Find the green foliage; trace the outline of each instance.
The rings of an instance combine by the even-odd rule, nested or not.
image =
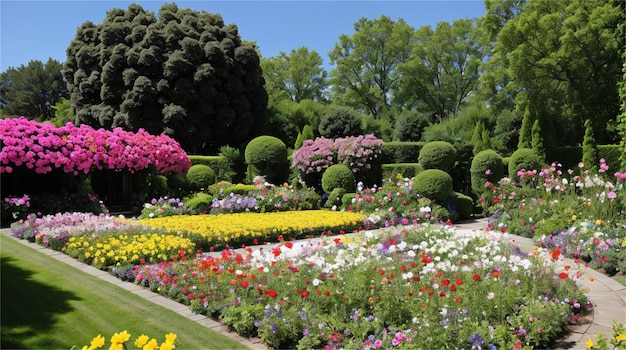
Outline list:
[[[336,66],[330,72],[333,97],[335,102],[353,107],[366,113],[376,116],[383,112],[391,106],[391,97],[397,89],[401,79],[398,71],[398,66],[407,60],[411,51],[411,43],[413,39],[414,29],[401,19],[394,21],[389,16],[382,16],[377,19],[360,18],[354,25],[355,33],[351,36],[342,34],[332,51],[329,52],[330,64]]]
[[[527,107],[523,115],[522,123],[519,135],[519,139],[517,147],[518,149],[523,148],[532,148],[532,128],[534,124],[534,120],[532,116],[528,107]]]
[[[298,137],[296,141],[294,149],[296,150],[300,148],[305,140],[314,140],[315,138],[314,130],[313,130],[312,126],[307,124],[303,127],[302,132],[298,134]]]
[[[472,138],[473,150],[473,154],[475,155],[482,151],[486,150],[490,148],[489,139],[489,130],[486,129],[484,123],[481,119],[476,125]]]
[[[264,84],[258,51],[255,44],[241,40],[236,24],[225,25],[221,15],[181,8],[173,3],[162,5],[157,15],[136,4],[130,4],[127,10],[116,8],[108,11],[102,23],[85,22],[77,29],[75,37],[67,49],[67,59],[63,68],[77,120],[81,123],[104,128],[121,127],[132,130],[143,128],[153,134],[165,133],[179,141],[184,149],[191,153],[214,153],[224,144],[237,145],[258,134],[265,124],[268,99]]]
[[[424,145],[420,151],[418,161],[424,169],[437,169],[446,170],[453,166],[457,156],[457,152],[454,146],[448,142],[442,141],[433,141]]]
[[[327,138],[338,138],[350,136],[357,136],[363,133],[362,125],[363,115],[354,109],[349,107],[334,105],[330,105],[321,117],[318,132],[319,130],[320,135]]]
[[[414,162],[418,160],[419,154],[422,148],[426,143],[422,142],[403,142],[394,141],[390,142],[385,142],[383,146],[382,162],[385,164],[394,163],[409,163]]]
[[[202,164],[196,164],[191,166],[187,173],[186,178],[188,187],[192,190],[196,191],[200,191],[206,189],[215,182],[216,178],[216,174],[212,168],[206,165]]]
[[[30,119],[48,120],[55,118],[55,111],[53,107],[64,98],[68,99],[69,95],[62,71],[63,67],[61,63],[51,58],[46,63],[36,60],[32,60],[27,64],[16,68],[10,67],[0,74],[0,101],[4,114],[10,116],[25,116]]]
[[[346,193],[346,189],[339,187],[337,187],[332,190],[329,194],[328,198],[325,204],[326,209],[327,208],[331,208],[334,206],[339,207],[343,204],[342,203],[343,198]]]
[[[324,101],[324,92],[328,86],[327,79],[327,73],[323,67],[323,61],[320,55],[315,51],[310,51],[305,47],[301,47],[297,49],[292,49],[288,56],[285,52],[281,52],[275,57],[263,59],[261,62],[261,66],[266,84],[266,88],[271,98],[278,100],[281,99],[288,99],[297,102],[307,99],[318,101]]]
[[[458,192],[454,192],[456,196],[453,202],[453,206],[455,207],[457,211],[459,216],[459,220],[465,220],[471,218],[474,211],[474,202],[471,197]]]
[[[598,153],[599,158],[604,159],[606,164],[608,165],[610,170],[625,172],[626,168],[621,166],[620,157],[624,157],[623,149],[618,145],[597,145]]]
[[[591,120],[587,119],[585,122],[585,133],[583,141],[582,152],[582,161],[587,169],[593,169],[597,170],[598,165],[599,161],[598,151],[596,141],[594,135],[594,131],[593,126]]]
[[[75,117],[72,109],[70,100],[65,98],[60,98],[57,103],[50,107],[54,110],[54,117],[48,120],[58,127],[65,126],[68,122],[74,122]]]
[[[167,176],[167,184],[169,191],[173,193],[175,196],[179,196],[184,193],[187,189],[187,185],[186,176],[182,174],[172,174]]]
[[[414,110],[405,110],[398,115],[396,119],[393,136],[394,141],[408,142],[415,141],[420,141],[424,128],[429,125],[429,118],[424,114]]]
[[[287,148],[283,141],[273,136],[263,135],[251,140],[246,147],[244,154],[246,162],[248,165],[248,180],[251,182],[254,177],[258,175],[265,176],[267,181],[271,183],[282,183],[287,178],[289,166],[287,156]]]
[[[546,150],[544,144],[544,139],[542,129],[540,125],[540,121],[535,119],[532,129],[532,137],[531,141],[532,147],[531,147],[534,151],[542,160],[546,161]]]
[[[193,193],[193,197],[185,198],[184,202],[188,209],[189,209],[190,213],[194,215],[204,213],[209,213],[211,208],[212,198],[209,194],[202,192]]]
[[[399,174],[406,178],[411,178],[413,177],[423,170],[422,166],[418,163],[397,163],[393,164],[382,164],[382,170],[383,174],[382,175],[383,179],[394,178]]]
[[[539,171],[545,165],[543,160],[530,148],[521,148],[514,152],[511,156],[509,160],[508,168],[508,172],[509,178],[513,179],[517,179],[517,172],[522,169],[529,170],[535,170]]]
[[[453,184],[452,177],[444,171],[439,169],[427,169],[416,175],[414,179],[414,190],[419,195],[439,202],[443,202],[453,194]]]
[[[334,164],[327,168],[324,172],[321,180],[322,188],[325,193],[330,193],[336,188],[343,188],[347,192],[355,192],[355,178],[353,173],[347,165],[341,164]]]
[[[220,150],[225,150],[227,155],[234,157],[238,157],[233,160],[223,155],[217,156],[212,156],[190,155],[188,156],[190,160],[192,165],[199,164],[207,165],[212,168],[215,172],[216,176],[216,180],[231,180],[234,175],[233,166],[231,162],[235,162],[241,156],[238,156],[239,151],[233,148],[224,148],[224,147]]]
[[[219,154],[225,159],[229,166],[228,171],[222,172],[223,166],[216,164],[206,164],[216,169],[218,169],[217,180],[226,180],[234,182],[242,182],[245,178],[246,164],[240,150],[234,147],[226,145],[221,147]]]
[[[495,150],[484,150],[477,154],[472,161],[471,166],[471,183],[473,192],[478,196],[479,196],[486,191],[485,184],[488,181],[493,184],[497,183],[504,175],[504,171],[502,158]]]

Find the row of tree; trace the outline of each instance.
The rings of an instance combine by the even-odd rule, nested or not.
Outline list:
[[[386,16],[356,21],[353,35],[341,35],[328,57],[333,68],[327,73],[320,54],[303,46],[262,60],[255,45],[240,38],[235,25],[225,25],[219,15],[179,8],[174,4],[163,5],[157,15],[132,4],[127,10],[112,9],[101,24],[83,23],[70,45],[61,75],[61,64],[52,60],[45,64],[36,61],[3,72],[0,81],[3,115],[25,115],[47,119],[58,118],[72,118],[79,123],[108,128],[119,126],[132,130],[142,129],[173,136],[191,153],[215,153],[222,145],[240,146],[259,133],[273,134],[292,146],[306,125],[312,127],[316,136],[344,136],[370,132],[386,140],[411,141],[441,139],[483,142],[507,155],[516,149],[520,139],[538,121],[546,141],[563,146],[582,143],[587,118],[591,121],[598,143],[617,143],[624,138],[626,119],[617,117],[626,97],[618,94],[624,78],[626,3],[618,0],[585,1],[485,0],[485,16],[475,19],[461,19],[415,29],[401,19],[395,21]],[[480,121],[479,138],[471,137]],[[67,113],[70,102],[74,115]]]

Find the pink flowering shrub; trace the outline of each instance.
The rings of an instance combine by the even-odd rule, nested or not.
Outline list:
[[[0,173],[11,173],[14,167],[25,167],[39,174],[49,173],[55,168],[76,175],[94,170],[110,169],[115,170],[127,169],[132,172],[142,170],[154,165],[157,173],[165,173],[169,172],[184,173],[190,166],[190,162],[185,152],[176,141],[165,135],[152,135],[140,128],[136,133],[116,128],[112,130],[94,129],[87,125],[75,126],[71,123],[58,128],[51,124],[38,122],[21,117],[14,119],[0,119]]]
[[[297,169],[305,175],[321,175],[330,166],[336,164],[345,164],[353,171],[358,179],[360,173],[366,172],[372,168],[372,164],[382,153],[382,147],[384,142],[373,135],[364,135],[333,139],[319,137],[314,140],[305,140],[301,148],[295,151],[292,156],[292,166]]]

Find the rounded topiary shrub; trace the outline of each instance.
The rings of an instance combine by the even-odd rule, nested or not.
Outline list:
[[[355,179],[354,175],[348,166],[341,164],[335,164],[327,168],[323,173],[321,181],[322,187],[325,193],[330,193],[336,188],[343,188],[347,192],[355,192]]]
[[[439,169],[426,169],[414,177],[414,189],[417,194],[423,197],[442,202],[452,195],[453,191],[453,181],[450,175],[444,171]]]
[[[188,187],[192,190],[197,191],[204,189],[206,189],[216,181],[216,175],[212,168],[206,165],[200,164],[195,165],[191,166],[187,173],[186,178]]]
[[[474,210],[474,203],[473,199],[469,196],[456,192],[456,197],[453,202],[453,206],[456,210],[458,214],[458,220],[465,220],[471,218]]]
[[[491,183],[495,183],[501,179],[504,175],[504,171],[502,158],[495,150],[485,150],[476,154],[472,161],[470,169],[472,190],[479,196],[486,191],[485,183],[488,181]]]
[[[271,183],[282,183],[288,175],[289,168],[287,147],[283,141],[273,136],[264,135],[251,140],[246,147],[244,152],[245,160],[248,165],[248,180],[250,181],[257,175],[265,176],[267,181]]]
[[[453,145],[445,141],[433,141],[424,145],[420,151],[418,161],[424,169],[434,169],[447,170],[453,165],[456,159],[457,151]]]
[[[202,193],[197,193],[189,198],[185,198],[185,204],[189,210],[191,214],[198,214],[209,213],[211,208],[212,200],[213,198],[209,194],[200,192]]]
[[[544,161],[530,148],[521,148],[514,152],[511,156],[509,160],[508,169],[508,174],[511,179],[515,181],[519,180],[517,173],[520,169],[531,170],[541,170],[544,165]]]
[[[342,205],[342,201],[345,194],[346,194],[346,190],[338,187],[338,188],[333,189],[330,193],[326,202],[325,205],[326,208],[331,208],[334,206],[339,207]]]

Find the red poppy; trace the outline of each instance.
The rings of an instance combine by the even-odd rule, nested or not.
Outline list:
[[[453,300],[457,303],[460,303],[462,301],[461,298],[457,297]]]
[[[245,289],[246,288],[248,287],[248,282],[244,280],[244,281],[241,282],[241,287]]]
[[[449,279],[445,279],[442,281],[442,285],[444,286],[448,286],[451,282]]]
[[[557,247],[552,251],[551,256],[553,260],[558,260],[560,256],[561,252],[561,249],[558,247]]]
[[[309,291],[307,290],[306,290],[302,292],[301,295],[303,298],[307,297],[309,295]]]
[[[500,273],[498,270],[494,270],[492,273],[493,277],[495,278],[499,277]]]
[[[287,242],[283,245],[289,249],[291,249],[293,247],[293,243],[291,242]]]
[[[461,279],[457,279],[456,282],[456,284],[460,286],[461,284],[462,286],[463,282]]]
[[[568,274],[566,272],[562,272],[559,274],[559,278],[562,279],[566,279],[568,278]]]
[[[403,272],[407,270],[407,267],[404,265],[403,264],[400,268],[402,272],[403,270]]]

